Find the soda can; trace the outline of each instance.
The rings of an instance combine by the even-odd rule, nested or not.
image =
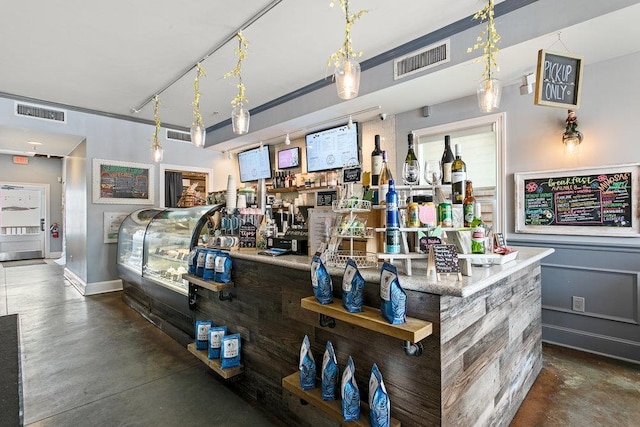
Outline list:
[[[412,202],[407,205],[407,227],[411,227],[416,228],[420,227],[421,223],[419,217],[419,210],[418,203]]]
[[[401,249],[401,233],[399,229],[395,228],[387,228],[386,233],[386,243],[385,252],[391,254],[399,254]]]
[[[452,207],[451,203],[447,202],[443,202],[438,205],[438,213],[439,225],[442,227],[453,227],[453,218]]]

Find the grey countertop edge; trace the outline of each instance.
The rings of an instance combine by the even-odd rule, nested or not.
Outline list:
[[[462,276],[462,280],[458,280],[456,275],[442,275],[438,282],[435,277],[427,277],[424,270],[411,276],[400,274],[398,278],[403,289],[446,296],[469,297],[479,292],[500,280],[540,260],[554,252],[553,248],[525,247],[514,247],[518,252],[517,258],[504,264],[494,265],[490,267],[472,267],[472,276]],[[257,254],[253,251],[231,251],[231,257],[241,259],[265,263],[272,265],[296,269],[310,272],[311,257],[300,255],[286,255],[275,257]],[[361,269],[360,272],[365,280],[372,283],[379,283],[380,267],[376,269]],[[327,267],[329,273],[334,276],[343,276],[344,268]]]

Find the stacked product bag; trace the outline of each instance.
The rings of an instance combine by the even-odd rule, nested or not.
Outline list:
[[[355,366],[351,356],[350,355],[348,361],[342,376],[341,387],[341,395],[342,399],[341,406],[344,421],[355,421],[360,419],[360,395],[355,376]]]
[[[222,339],[226,334],[227,330],[226,326],[213,326],[209,328],[208,335],[208,358],[213,360],[214,359],[220,359],[221,349],[222,343]]]
[[[391,419],[390,414],[390,401],[380,372],[376,364],[374,362],[371,372],[369,383],[369,397],[370,419],[371,427],[389,427]]]
[[[350,312],[354,313],[363,311],[363,296],[365,281],[358,269],[356,262],[351,258],[349,258],[344,271],[342,287],[342,302],[345,309]]]
[[[195,345],[196,349],[201,350],[207,350],[208,346],[208,332],[211,326],[213,326],[213,322],[210,320],[201,320],[195,322]]]
[[[406,323],[406,302],[407,298],[406,294],[400,285],[398,278],[397,268],[392,264],[385,262],[382,267],[380,281],[381,313],[382,317],[392,324],[401,324]]]
[[[328,401],[335,400],[337,396],[339,370],[333,346],[331,342],[327,341],[323,359],[321,376],[322,380],[322,399]]]
[[[222,251],[218,251],[215,258],[215,264],[214,281],[218,283],[230,283],[231,281],[232,261],[230,255],[226,252]]]
[[[333,289],[332,280],[320,256],[315,255],[312,257],[311,270],[311,278],[314,294],[319,303],[324,304],[329,304],[333,302]]]
[[[316,385],[316,365],[311,351],[309,337],[305,335],[300,351],[300,359],[299,363],[300,377],[300,385],[303,390],[315,389]]]
[[[241,339],[240,334],[237,333],[223,336],[221,340],[221,351],[220,356],[221,368],[223,369],[235,367],[239,367],[241,363]]]
[[[219,253],[219,250],[209,249],[205,252],[204,268],[203,271],[203,280],[214,280],[215,270],[215,261],[216,257]]]

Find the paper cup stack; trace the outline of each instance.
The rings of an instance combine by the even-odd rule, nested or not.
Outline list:
[[[236,207],[237,190],[234,176],[230,174],[228,177],[227,189],[226,198],[226,204],[227,210],[235,209]]]

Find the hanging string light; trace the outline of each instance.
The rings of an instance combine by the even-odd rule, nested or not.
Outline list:
[[[344,41],[342,47],[329,58],[328,65],[333,64],[335,68],[334,77],[339,98],[347,100],[354,98],[358,95],[361,70],[360,65],[354,58],[362,56],[362,52],[356,53],[353,48],[351,36],[351,29],[356,20],[360,19],[369,10],[361,10],[356,13],[351,13],[349,7],[349,0],[338,0],[346,18]],[[330,1],[330,7],[334,7],[335,1]]]
[[[483,53],[481,58],[485,63],[485,69],[482,75],[483,79],[478,86],[477,93],[479,107],[482,112],[491,112],[499,108],[501,95],[501,83],[492,72],[492,67],[499,71],[496,59],[496,55],[499,51],[497,44],[501,38],[495,27],[494,16],[494,4],[493,0],[488,0],[488,4],[476,13],[473,18],[486,22],[486,26],[478,37],[473,47],[467,49],[468,54],[477,49],[482,49]]]
[[[199,87],[199,78],[207,75],[199,62],[196,65],[196,76],[194,80],[194,99],[192,103],[194,108],[193,112],[194,114],[194,119],[190,129],[191,143],[197,147],[205,147],[206,130],[203,123],[203,119],[199,107],[201,93]]]
[[[163,148],[161,143],[158,137],[161,125],[159,117],[159,104],[160,104],[158,95],[154,95],[154,117],[155,127],[151,144],[152,157],[155,162],[161,162],[163,159]]]
[[[233,76],[238,76],[238,84],[235,86],[238,88],[238,92],[236,96],[231,102],[233,108],[231,117],[233,132],[240,135],[247,133],[249,129],[250,113],[245,107],[245,105],[248,101],[245,96],[245,87],[243,83],[241,74],[242,68],[242,63],[246,56],[248,46],[248,42],[241,32],[237,32],[238,44],[238,48],[234,49],[234,53],[239,57],[235,68],[224,75],[225,78]]]

